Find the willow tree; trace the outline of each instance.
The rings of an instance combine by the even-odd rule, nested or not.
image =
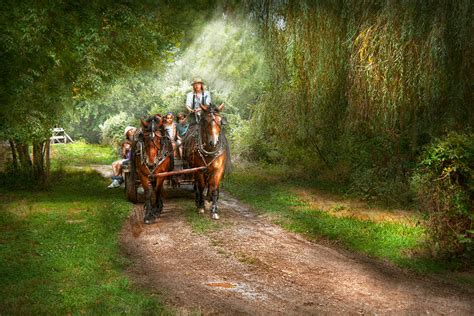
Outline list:
[[[267,56],[272,64],[274,87],[269,88],[257,114],[265,132],[278,141],[284,140],[288,150],[281,153],[284,159],[300,159],[303,154],[319,160],[318,147],[333,166],[350,165],[350,172],[345,175],[355,181],[362,179],[370,185],[371,176],[384,181],[396,177],[405,178],[423,145],[450,130],[472,129],[474,121],[472,81],[474,83],[472,25],[474,6],[470,0],[448,1],[379,1],[375,0],[357,1],[350,0],[332,1],[291,1],[248,1],[249,12],[261,26],[262,38],[267,44]],[[281,115],[282,105],[285,109],[285,115]],[[373,187],[379,182],[373,181]]]

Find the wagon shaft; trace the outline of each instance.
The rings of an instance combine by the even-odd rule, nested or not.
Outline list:
[[[172,171],[159,173],[157,176],[160,177],[166,177],[176,175],[186,174],[193,173],[205,170],[208,167],[203,166],[201,167],[200,167],[185,169]]]

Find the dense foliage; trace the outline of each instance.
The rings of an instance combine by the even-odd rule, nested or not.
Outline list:
[[[255,119],[274,148],[262,151],[262,142],[257,140],[253,145],[257,156],[265,155],[272,162],[300,163],[305,156],[315,174],[350,184],[353,190],[368,196],[399,199],[406,190],[409,177],[422,147],[434,137],[443,135],[448,131],[462,131],[472,129],[474,116],[472,81],[474,83],[472,25],[473,1],[351,1],[291,1],[249,1],[249,7],[266,40],[268,63],[272,65],[272,81],[256,109]],[[321,157],[325,158],[331,168],[324,164]]]
[[[415,189],[418,193],[418,198],[421,209],[427,212],[428,222],[432,236],[433,250],[437,253],[445,255],[462,254],[466,256],[472,256],[474,251],[474,135],[465,135],[452,133],[444,138],[438,139],[426,148],[412,181]]]
[[[100,94],[104,87],[116,78],[144,69],[160,67],[186,37],[184,30],[203,20],[213,8],[212,1],[198,1],[191,4],[185,1],[178,1],[172,5],[167,1],[121,1],[113,2],[105,1],[58,1],[50,2],[28,1],[3,1],[0,19],[2,34],[0,41],[0,50],[3,63],[0,75],[1,85],[0,138],[10,140],[16,168],[29,172],[32,164],[28,151],[28,145],[33,144],[33,172],[42,178],[47,168],[48,139],[51,127],[63,121],[65,111],[79,110],[83,114],[82,118],[106,117],[98,107],[88,108],[88,101]]]

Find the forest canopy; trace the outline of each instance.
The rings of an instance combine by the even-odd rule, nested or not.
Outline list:
[[[187,30],[192,30],[211,16],[215,4],[211,1],[174,1],[172,6],[169,1],[123,1],[119,2],[101,1],[60,1],[56,2],[30,1],[4,1],[0,19],[2,30],[0,44],[3,63],[1,74],[1,88],[0,137],[9,140],[13,150],[15,169],[24,172],[33,172],[43,178],[47,170],[47,142],[52,126],[67,123],[67,114],[72,113],[87,125],[87,119],[97,119],[93,124],[101,124],[97,108],[88,108],[88,102],[100,96],[106,86],[115,80],[144,69],[159,69],[173,56],[182,42],[190,39]],[[28,154],[28,144],[33,144],[33,163]]]

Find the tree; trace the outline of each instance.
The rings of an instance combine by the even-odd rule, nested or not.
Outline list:
[[[213,10],[213,1],[200,1],[192,5],[181,0],[184,9],[170,5],[168,1],[159,2],[137,1],[110,2],[111,1],[66,1],[45,3],[36,1],[4,1],[0,21],[3,32],[0,42],[0,55],[5,62],[1,69],[0,98],[2,105],[0,112],[0,138],[9,139],[14,157],[19,160],[14,163],[20,170],[43,180],[47,178],[50,129],[60,120],[66,109],[70,109],[80,101],[96,96],[106,84],[115,78],[140,69],[149,68],[161,63],[172,54],[184,36],[184,30],[196,21],[188,18],[194,11]],[[33,160],[29,159],[28,144],[32,144]]]

